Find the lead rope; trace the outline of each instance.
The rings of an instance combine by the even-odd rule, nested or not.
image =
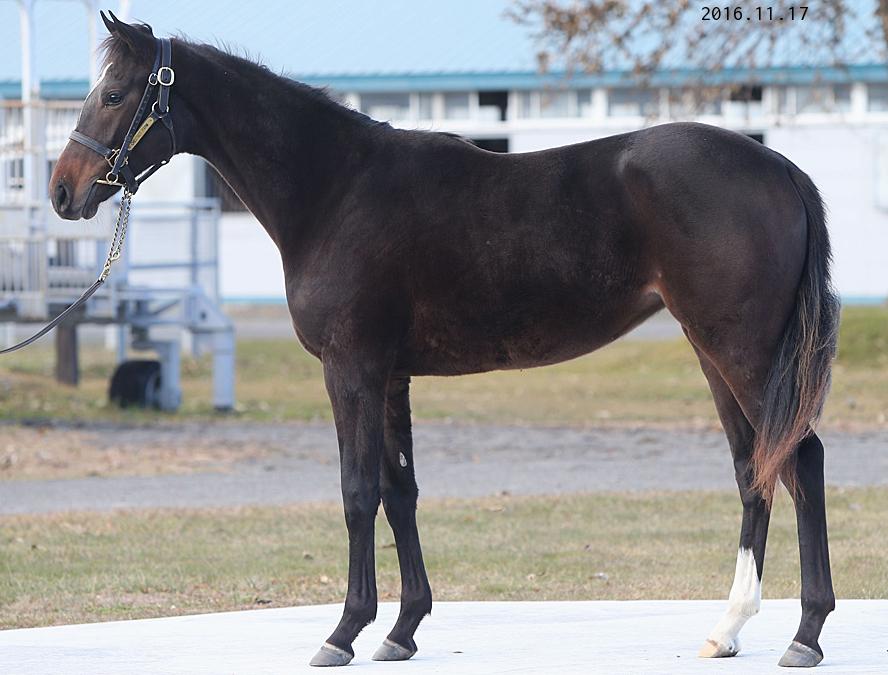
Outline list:
[[[83,305],[98,289],[110,275],[112,265],[120,259],[127,232],[132,197],[132,193],[124,186],[114,232],[111,242],[110,250],[98,279],[71,305],[37,333],[26,340],[13,346],[0,351],[0,355],[17,351],[32,344],[58,326],[65,318]]]

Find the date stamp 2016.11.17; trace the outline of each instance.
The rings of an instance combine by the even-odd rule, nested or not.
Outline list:
[[[801,21],[805,20],[808,10],[808,6],[800,5],[778,6],[752,6],[748,7],[727,5],[723,6],[714,6],[703,6],[701,20],[706,21],[749,21],[764,22]]]

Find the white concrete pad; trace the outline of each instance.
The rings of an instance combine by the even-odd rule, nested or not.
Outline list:
[[[356,658],[348,668],[387,673],[603,673],[611,674],[676,673],[763,673],[786,672],[775,665],[795,633],[800,615],[799,600],[765,600],[760,614],[752,619],[741,634],[742,653],[733,659],[697,659],[697,651],[724,609],[725,601],[549,602],[438,603],[416,634],[420,652],[407,663],[376,663],[369,659],[396,619],[397,604],[381,604],[377,622],[366,629],[356,642]],[[328,605],[18,630],[0,632],[0,673],[37,675],[74,673],[105,674],[275,674],[319,671],[306,665],[338,620],[341,606]],[[888,672],[888,601],[843,600],[827,622],[821,642],[827,657],[816,670],[846,674]]]

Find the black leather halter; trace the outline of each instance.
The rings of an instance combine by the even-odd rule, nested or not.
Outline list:
[[[169,38],[156,38],[156,54],[154,64],[141,100],[126,135],[118,148],[113,149],[76,130],[71,132],[70,139],[85,146],[105,158],[111,168],[104,178],[96,181],[101,184],[124,187],[132,194],[136,193],[141,183],[169,161],[176,152],[175,134],[169,107],[170,90],[175,80],[175,73],[171,66],[171,43]],[[171,146],[169,156],[157,163],[151,165],[137,175],[133,171],[128,162],[130,153],[158,120],[162,122],[169,132]]]

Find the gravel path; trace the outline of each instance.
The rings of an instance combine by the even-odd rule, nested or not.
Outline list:
[[[417,471],[421,495],[428,497],[473,497],[506,492],[525,495],[611,490],[733,489],[732,464],[723,434],[713,430],[595,429],[484,426],[420,423],[415,428]],[[138,428],[90,427],[90,433],[125,440],[129,446],[171,444],[182,448],[199,439],[203,447],[214,444],[260,446],[271,453],[234,464],[227,472],[139,477],[97,477],[61,480],[0,480],[0,514],[32,513],[71,510],[104,510],[126,507],[206,507],[339,500],[338,456],[332,424],[245,424],[225,422],[208,425],[189,424]],[[854,433],[830,432],[822,434],[827,450],[827,482],[835,486],[888,485],[888,431]],[[50,433],[65,433],[65,429],[52,429]]]

